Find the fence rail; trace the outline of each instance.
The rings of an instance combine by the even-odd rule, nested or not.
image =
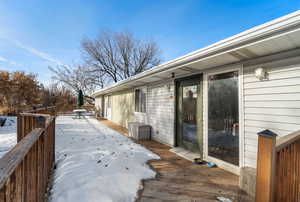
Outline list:
[[[93,111],[95,107],[93,106],[95,105],[87,105],[79,107],[77,106],[71,106],[71,105],[66,108],[67,107],[57,106],[53,106],[37,108],[33,110],[24,111],[25,113],[34,114],[48,114],[54,116],[56,116],[58,114],[65,114],[67,112],[71,113],[76,109],[86,109],[88,111]]]
[[[45,201],[45,193],[47,189],[48,180],[54,165],[55,155],[55,118],[51,116],[43,116],[27,114],[23,114],[18,117],[17,133],[18,137],[18,144],[10,151],[3,156],[0,160],[0,202],[9,202],[13,201],[20,202],[41,202]]]
[[[269,130],[267,135],[263,133],[259,133],[258,146],[257,169],[256,192],[256,202],[284,202],[282,201],[300,202],[300,131],[297,131],[291,134],[276,140],[276,134],[272,133],[271,134]]]
[[[54,106],[49,106],[47,107],[43,107],[30,110],[26,111],[23,111],[26,113],[31,114],[29,113],[34,114],[38,113],[41,114],[49,114],[55,116],[56,114],[56,108],[58,107]]]

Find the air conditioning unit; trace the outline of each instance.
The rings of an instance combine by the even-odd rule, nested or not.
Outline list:
[[[143,123],[135,122],[129,122],[128,124],[129,136],[136,140],[150,140],[151,138],[151,126]]]

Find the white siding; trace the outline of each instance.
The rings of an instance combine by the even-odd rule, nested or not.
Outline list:
[[[241,86],[243,94],[242,110],[243,116],[243,138],[241,150],[243,154],[242,166],[244,166],[256,168],[257,148],[257,133],[265,129],[269,129],[275,132],[280,137],[290,134],[290,133],[300,129],[300,57],[295,57],[286,59],[274,58],[274,62],[262,63],[263,62],[249,61],[244,63]],[[152,129],[152,136],[154,140],[170,145],[174,145],[175,133],[174,135],[175,104],[174,85],[173,81],[168,81],[163,84],[154,84],[147,87],[146,106],[146,113],[134,113],[134,120],[151,125]],[[254,69],[260,66],[264,67],[268,73],[268,80],[264,81],[259,81],[254,75]],[[212,73],[227,67],[218,67],[207,71]],[[206,120],[207,112],[204,107],[203,115],[204,119],[204,125],[207,125]],[[204,90],[204,106],[206,102],[205,99],[207,95]],[[229,64],[227,68],[231,68]]]
[[[147,92],[146,103],[147,101],[146,109],[146,113],[135,113],[135,117],[136,121],[142,122],[151,125],[152,129],[152,138],[157,141],[170,145],[174,145],[174,113],[175,115],[174,108],[174,103],[175,99],[174,92],[174,84],[172,83],[159,84],[161,85],[149,86],[147,88]]]
[[[245,133],[244,158],[244,166],[256,167],[257,145],[257,132],[265,129],[269,129],[277,133],[279,137],[285,136],[292,132],[300,129],[300,58],[292,58],[274,62],[246,67],[244,65],[244,123],[245,127],[244,129]],[[254,75],[254,69],[259,66],[266,68],[268,75],[268,79],[265,81],[259,81]]]
[[[100,111],[102,110],[102,96],[99,96],[95,98],[95,108]]]

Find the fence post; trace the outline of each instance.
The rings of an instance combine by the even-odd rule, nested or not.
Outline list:
[[[22,138],[23,138],[28,134],[34,129],[36,128],[36,119],[35,121],[34,117],[25,115],[18,115],[17,120],[17,142],[20,142]]]
[[[39,128],[45,128],[46,126],[46,118],[42,116],[38,116],[37,118],[36,116],[36,127]]]
[[[53,139],[53,160],[55,163],[55,140],[56,132],[55,130],[56,126],[55,128],[56,122],[56,118],[54,118],[53,121],[52,135]]]
[[[275,151],[276,141],[276,134],[269,130],[265,130],[258,133],[258,142],[257,165],[256,188],[256,202],[272,202],[274,199],[274,189],[275,173],[276,169],[275,167],[276,155]]]
[[[23,133],[22,131],[23,125],[22,120],[22,116],[18,115],[17,120],[17,142],[19,142],[22,138],[23,134],[22,136]]]

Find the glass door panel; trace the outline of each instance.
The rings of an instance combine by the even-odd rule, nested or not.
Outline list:
[[[177,145],[186,149],[190,151],[198,153],[202,155],[202,141],[203,143],[202,134],[203,129],[202,124],[202,101],[201,78],[202,75],[197,75],[189,78],[182,79],[176,82],[177,90],[176,89],[177,95],[176,93],[177,105],[177,118],[176,116],[177,122],[176,126],[177,128],[176,134]]]
[[[183,129],[182,135],[182,139],[189,142],[193,144],[197,144],[197,118],[196,114],[197,110],[197,85],[189,85],[191,86],[186,86],[182,87],[182,131]]]
[[[209,76],[208,81],[208,155],[210,156],[224,161],[239,166],[239,100],[238,71],[231,72],[225,73]]]

